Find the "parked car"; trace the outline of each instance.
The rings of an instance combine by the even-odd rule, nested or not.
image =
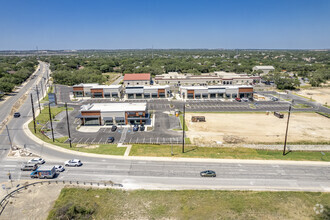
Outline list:
[[[81,161],[78,159],[71,159],[73,160],[69,160],[64,163],[65,166],[76,166],[74,167],[82,166],[83,165]]]
[[[66,169],[61,165],[55,165],[55,171],[58,172],[62,172]]]
[[[242,98],[241,100],[244,102],[248,102],[250,100],[247,98]]]
[[[139,126],[138,125],[134,125],[133,130],[134,131],[138,131],[139,130]]]
[[[37,164],[44,164],[45,162],[46,161],[41,158],[32,158],[34,159],[30,159],[28,162],[28,163]]]
[[[215,171],[209,170],[204,171],[200,172],[201,177],[216,177],[216,175]]]
[[[108,143],[113,143],[115,139],[113,138],[115,137],[108,137],[107,142]]]
[[[140,131],[144,131],[145,130],[145,126],[143,125],[140,126]]]
[[[15,112],[13,116],[15,117],[13,118],[18,118],[22,115],[18,112]]]
[[[238,98],[235,98],[236,101],[241,102],[241,99],[237,97]]]
[[[272,97],[271,100],[274,101],[278,101],[279,99],[275,97]]]
[[[24,171],[33,171],[37,169],[38,167],[38,165],[36,164],[30,164],[26,163],[28,164],[24,164],[21,166],[21,170]]]
[[[112,133],[113,132],[117,130],[117,126],[115,125],[114,124],[111,128]]]

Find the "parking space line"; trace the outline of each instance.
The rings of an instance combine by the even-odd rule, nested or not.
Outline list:
[[[88,143],[88,140],[91,138],[87,138],[85,142],[83,143]]]

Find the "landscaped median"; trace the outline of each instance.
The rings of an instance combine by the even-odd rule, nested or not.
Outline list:
[[[49,214],[48,219],[328,219],[330,212],[330,193],[312,192],[259,192],[237,191],[197,190],[162,191],[154,190],[133,190],[127,191],[111,189],[64,188]]]
[[[182,157],[201,158],[224,159],[248,159],[271,160],[286,160],[309,161],[330,161],[330,152],[314,152],[298,151],[290,152],[284,156],[283,155],[282,151],[272,150],[264,150],[247,148],[211,147],[198,147],[189,145],[185,146],[184,153],[182,153],[182,145],[149,145],[137,144],[132,146],[130,153],[130,156],[134,156],[165,157]]]

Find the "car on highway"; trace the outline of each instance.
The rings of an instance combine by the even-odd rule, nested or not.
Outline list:
[[[14,118],[18,118],[22,115],[18,112],[15,112],[14,114]]]
[[[113,132],[117,130],[117,126],[115,125],[114,124],[111,128],[112,133]]]
[[[81,161],[78,159],[72,159],[67,161],[63,164],[66,166],[72,166],[76,167],[81,166],[83,165]]]
[[[209,170],[204,171],[200,172],[200,176],[203,177],[216,177],[216,175],[215,171]]]
[[[142,124],[140,127],[140,131],[144,131],[145,130],[145,126]]]
[[[21,166],[21,170],[24,171],[33,171],[37,169],[38,167],[38,165],[36,164],[30,164],[26,163],[28,164],[24,164]]]
[[[46,161],[41,158],[32,158],[34,159],[30,159],[28,162],[28,163],[35,164],[44,164],[45,162]]]
[[[241,99],[237,97],[238,98],[235,98],[236,101],[241,102]]]
[[[58,172],[62,172],[66,169],[61,165],[55,165],[55,171]]]
[[[133,130],[134,131],[138,131],[139,130],[139,126],[138,125],[134,125]]]
[[[113,138],[115,137],[108,137],[107,142],[108,143],[113,143],[115,139]]]

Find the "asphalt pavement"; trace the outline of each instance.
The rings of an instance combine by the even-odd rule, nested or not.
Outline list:
[[[65,150],[59,147],[49,147],[39,140],[32,137],[23,131],[23,123],[30,121],[32,117],[30,100],[28,98],[24,103],[19,110],[22,114],[21,118],[12,119],[9,123],[9,129],[12,141],[15,145],[24,146],[30,151],[39,155],[45,159],[47,164],[51,165],[56,164],[63,164],[65,160],[76,158],[81,159],[84,164],[82,167],[69,168],[58,176],[58,180],[93,181],[113,180],[113,182],[122,183],[124,188],[131,189],[137,188],[170,189],[229,189],[252,190],[293,190],[316,191],[330,191],[330,168],[329,163],[323,162],[302,162],[276,161],[224,160],[200,159],[188,158],[182,159],[160,158],[128,158],[102,155],[94,155],[84,154],[80,152]],[[7,173],[11,172],[13,181],[20,180],[29,179],[29,172],[24,171],[20,171],[20,166],[30,158],[15,158],[6,156],[10,147],[6,133],[2,133],[0,143],[1,154],[0,161],[0,182],[8,181]],[[199,172],[206,169],[211,169],[217,172],[217,178],[203,178],[199,176]],[[33,96],[36,96],[35,91],[32,91]],[[46,75],[46,70],[42,74]],[[34,86],[33,83],[30,88]]]

